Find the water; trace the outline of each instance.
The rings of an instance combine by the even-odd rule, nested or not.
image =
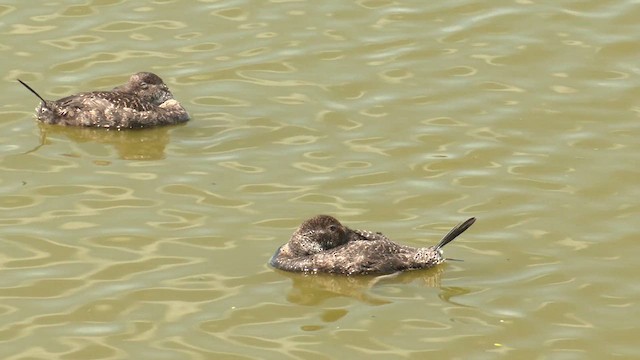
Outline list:
[[[415,1],[248,2],[96,1],[71,5],[55,2],[34,6],[14,1],[0,7],[4,105],[0,110],[0,169],[0,356],[4,359],[175,359],[212,358],[222,359],[442,358],[634,358],[640,355],[636,344],[636,231],[632,220],[638,215],[639,99],[636,33],[640,30],[635,2],[495,2],[485,5],[462,0],[437,4]],[[381,231],[396,241],[415,246],[432,245],[457,222],[474,215],[479,222],[445,249],[448,257],[465,260],[391,278],[343,278],[286,274],[269,268],[266,261],[304,219],[319,213],[333,214],[350,227]],[[194,118],[184,126],[126,132],[46,127],[32,120],[37,100],[14,80],[20,77],[49,99],[80,91],[112,88],[143,69],[160,75]]]

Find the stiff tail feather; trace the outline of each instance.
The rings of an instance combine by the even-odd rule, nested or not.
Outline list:
[[[17,81],[21,83],[24,86],[31,92],[36,96],[44,103],[46,104],[48,102],[32,88],[20,79],[17,79]]]
[[[436,246],[434,249],[439,250],[465,231],[472,225],[473,225],[477,218],[473,217],[460,223],[451,229],[442,239]]]

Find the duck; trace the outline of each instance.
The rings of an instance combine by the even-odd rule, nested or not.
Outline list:
[[[323,273],[349,276],[354,275],[382,275],[406,271],[431,268],[446,261],[442,248],[452,241],[475,223],[476,218],[472,217],[456,225],[434,246],[417,248],[396,243],[380,232],[351,229],[343,225],[334,217],[327,215],[317,215],[304,221],[294,232],[287,243],[279,247],[269,261],[270,266],[280,270],[309,274]]]
[[[126,83],[111,90],[101,91],[82,92],[56,100],[46,100],[24,81],[17,79],[20,83],[41,100],[40,104],[36,108],[36,118],[43,123],[68,126],[127,129],[143,128],[183,123],[189,120],[189,114],[180,103],[176,100],[166,84],[158,75],[150,72],[139,72],[132,75]]]

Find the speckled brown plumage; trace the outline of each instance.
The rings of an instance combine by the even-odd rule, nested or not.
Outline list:
[[[471,218],[455,226],[437,245],[423,248],[415,248],[398,244],[392,241],[381,233],[362,230],[353,230],[343,225],[336,219],[327,215],[319,215],[304,221],[293,234],[288,242],[279,248],[270,260],[270,264],[277,269],[294,272],[313,273],[327,273],[347,275],[386,274],[401,271],[430,268],[445,261],[442,252],[442,248],[466,230],[475,222],[475,218]]]
[[[174,97],[160,77],[150,72],[140,72],[131,76],[128,82],[109,91],[99,91],[78,93],[58,100],[46,100],[24,82],[17,80],[37,96],[42,101],[36,109],[36,118],[45,123],[72,126],[115,128],[119,129],[128,128],[140,128],[181,123],[190,120],[187,112]]]

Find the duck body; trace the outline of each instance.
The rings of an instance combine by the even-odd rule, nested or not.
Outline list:
[[[288,242],[280,247],[270,260],[270,265],[277,269],[294,272],[309,273],[325,273],[347,275],[387,274],[404,271],[430,268],[444,262],[442,248],[471,226],[475,222],[475,218],[471,218],[454,227],[436,246],[418,248],[402,245],[394,242],[381,233],[362,230],[353,230],[343,225],[335,218],[325,215],[319,215],[304,222],[294,233]]]
[[[94,127],[124,129],[131,128],[141,128],[182,123],[189,120],[188,113],[174,97],[160,77],[152,73],[146,72],[140,72],[131,76],[128,82],[109,91],[82,92],[56,100],[46,100],[25,83],[17,80],[42,100],[36,109],[36,118],[43,123],[70,126]]]

